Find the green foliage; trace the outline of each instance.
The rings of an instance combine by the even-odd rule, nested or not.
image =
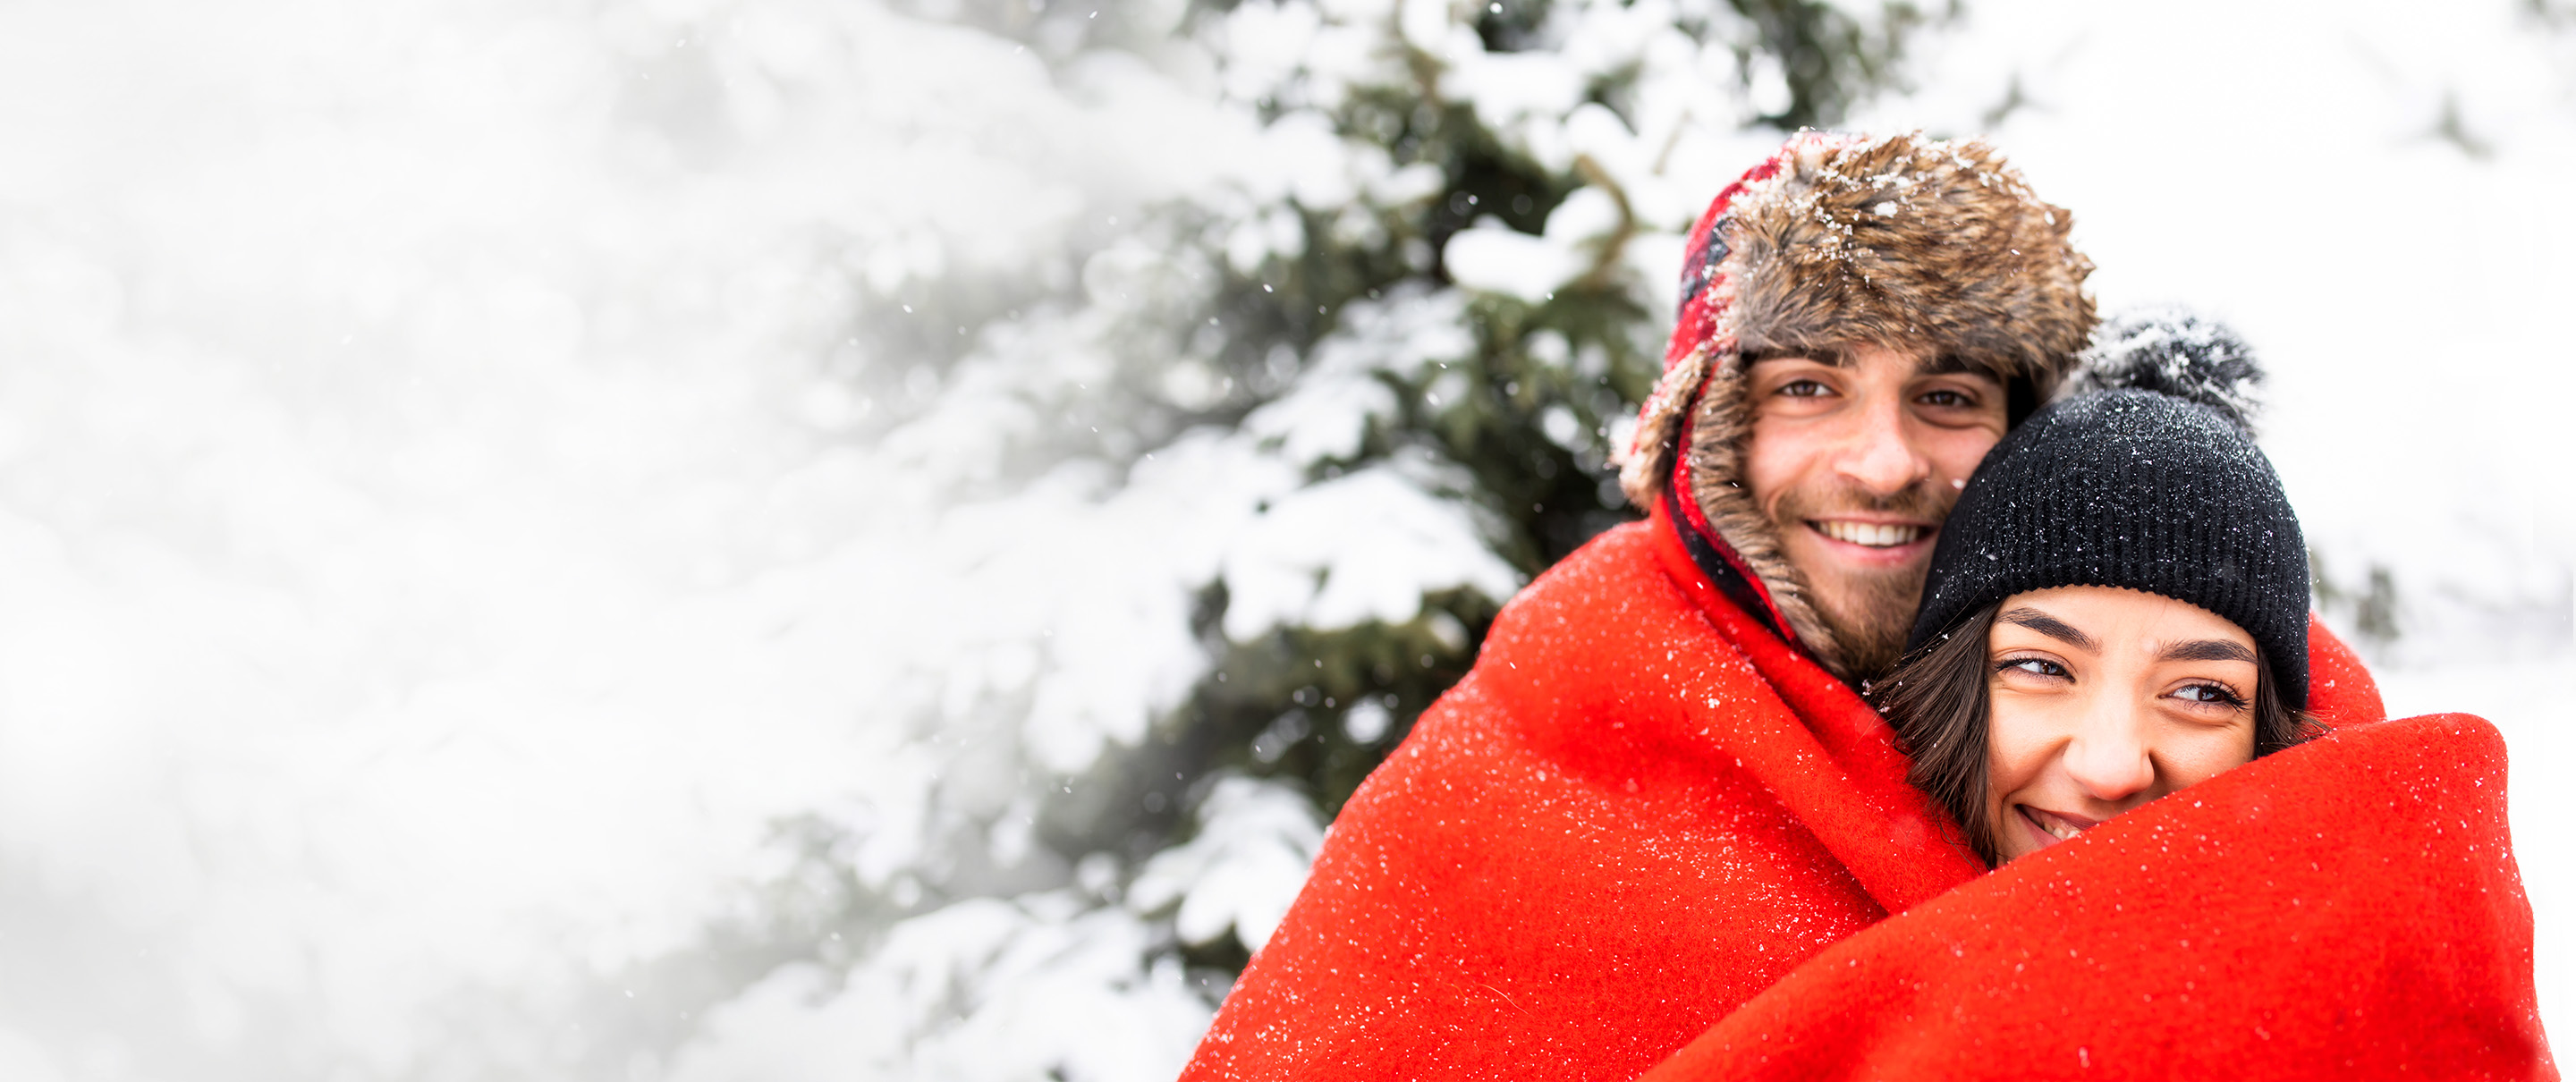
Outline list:
[[[1762,49],[1781,62],[1790,91],[1789,106],[1762,119],[1785,129],[1831,125],[1865,96],[1894,82],[1905,36],[1930,20],[1911,5],[1889,5],[1880,27],[1865,26],[1837,8],[1817,0],[1732,0],[1734,8],[1760,27]],[[1959,5],[1951,3],[1944,17],[1955,17]]]
[[[1538,235],[1583,188],[1614,217],[1573,244],[1586,262],[1546,295],[1464,294],[1465,347],[1370,369],[1384,400],[1353,444],[1295,464],[1310,485],[1391,466],[1476,510],[1490,551],[1526,580],[1633,513],[1616,484],[1612,445],[1659,374],[1671,280],[1643,280],[1633,245],[1674,241],[1696,208],[1665,199],[1650,213],[1613,166],[1586,153],[1541,152],[1459,88],[1453,65],[1398,28],[1403,13],[1344,25],[1375,51],[1332,70],[1298,67],[1248,105],[1266,123],[1322,119],[1348,152],[1384,158],[1376,172],[1427,180],[1357,188],[1347,200],[1311,205],[1296,195],[1208,192],[1098,223],[1061,256],[986,282],[951,275],[936,291],[870,299],[850,329],[855,355],[906,358],[907,366],[857,366],[853,380],[888,412],[862,439],[923,416],[950,386],[1001,387],[1057,423],[994,448],[996,487],[1067,462],[1130,470],[1193,431],[1234,430],[1301,387],[1333,346],[1370,333],[1357,313],[1459,295],[1445,256],[1460,231],[1484,226]],[[1504,598],[1466,587],[1430,590],[1414,618],[1334,627],[1284,626],[1237,638],[1224,629],[1232,598],[1221,576],[1201,589],[1190,629],[1210,662],[1205,675],[1136,745],[1111,751],[1080,777],[1051,780],[1022,760],[1021,791],[1040,795],[1031,816],[1044,860],[1015,866],[984,851],[1022,810],[933,823],[932,858],[876,888],[838,868],[865,830],[826,816],[789,824],[791,866],[736,935],[838,967],[893,921],[965,898],[1074,884],[1106,901],[1156,855],[1192,838],[1199,802],[1223,777],[1248,776],[1291,785],[1329,818],[1472,662]],[[1643,168],[1660,176],[1686,129],[1725,133],[1750,123],[1764,142],[1796,125],[1827,124],[1894,78],[1904,39],[1928,21],[1911,3],[1885,3],[1874,22],[1812,0],[1493,0],[1468,25],[1487,52],[1548,54],[1595,22],[1656,12],[1700,54],[1732,55],[1731,75],[1663,69],[1651,88],[1642,46],[1583,71],[1576,111],[1605,109],[1634,134],[1676,81],[1735,78],[1736,86],[1689,86],[1695,102]],[[1024,40],[1043,61],[1069,72],[1087,49],[1153,53],[1150,14],[1001,0],[950,13],[956,19]],[[1226,938],[1171,947],[1214,988],[1246,961],[1241,942]],[[1196,3],[1179,22],[1183,33],[1214,37],[1256,0]],[[1731,175],[1689,176],[1689,200],[1709,198]],[[1759,109],[1740,105],[1766,77],[1786,86]],[[1200,375],[1204,393],[1174,393],[1179,373]],[[1025,701],[977,708],[997,717],[1028,709]],[[1268,239],[1247,255],[1247,228]]]
[[[1616,182],[1587,157],[1554,171],[1512,150],[1467,104],[1440,96],[1434,57],[1408,49],[1409,79],[1360,88],[1331,114],[1340,135],[1381,144],[1399,167],[1428,163],[1443,177],[1436,194],[1402,204],[1295,208],[1306,239],[1301,252],[1244,272],[1225,267],[1208,306],[1227,337],[1212,355],[1239,392],[1221,412],[1237,417],[1285,381],[1279,357],[1307,358],[1347,306],[1412,284],[1436,288],[1450,282],[1439,256],[1452,236],[1488,213],[1520,232],[1537,233],[1566,196],[1589,184],[1609,190],[1622,215],[1590,271],[1539,303],[1482,294],[1468,305],[1475,350],[1463,363],[1430,368],[1415,382],[1384,375],[1399,406],[1391,421],[1373,426],[1355,455],[1312,464],[1317,479],[1411,452],[1463,467],[1472,501],[1492,513],[1494,548],[1525,575],[1535,575],[1601,531],[1632,517],[1611,470],[1611,435],[1657,378],[1664,333],[1637,297],[1660,296],[1670,283],[1635,281],[1618,256],[1638,224]],[[1295,782],[1330,816],[1407,732],[1414,718],[1466,671],[1501,600],[1462,590],[1431,596],[1415,621],[1337,629],[1283,628],[1249,642],[1229,641],[1216,627],[1228,600],[1221,583],[1205,592],[1197,630],[1216,662],[1209,676],[1143,746],[1113,758],[1050,803],[1043,817],[1048,844],[1069,855],[1107,850],[1137,863],[1188,834],[1193,796],[1227,772]],[[1926,21],[1912,6],[1891,6],[1881,24],[1865,27],[1838,8],[1809,0],[1733,0],[1732,8],[1758,30],[1741,48],[1777,60],[1790,88],[1787,107],[1759,119],[1780,128],[1829,123],[1893,76],[1904,36]],[[1517,0],[1490,6],[1474,28],[1490,50],[1536,47],[1565,4]],[[1238,969],[1243,952],[1229,940],[1191,949],[1193,963]],[[1621,111],[1631,87],[1614,78],[1588,87],[1588,99]]]

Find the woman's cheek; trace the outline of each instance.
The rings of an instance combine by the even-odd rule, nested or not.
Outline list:
[[[2004,812],[2014,797],[2029,785],[2043,764],[2034,761],[2026,740],[2016,740],[1999,714],[1995,719],[1996,727],[1989,735],[1987,810],[1990,828],[2001,834],[2007,822]]]
[[[2253,756],[2253,735],[2250,724],[2202,730],[2183,741],[2178,741],[2182,746],[2169,759],[2176,769],[2175,789],[2192,785],[2249,762]]]
[[[2029,783],[2045,766],[2045,719],[2014,695],[1995,695],[1990,713],[1988,740],[1989,755],[1988,772],[1990,793],[1997,799],[2019,790]]]

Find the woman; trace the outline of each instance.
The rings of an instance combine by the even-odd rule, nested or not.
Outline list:
[[[1936,549],[1906,662],[1879,686],[1878,701],[1914,758],[1911,780],[1954,814],[1972,848],[1992,865],[2072,838],[2116,814],[2308,738],[2316,729],[2305,716],[2307,567],[2299,526],[2272,468],[2248,435],[2241,407],[2227,395],[2192,399],[2143,388],[2076,395],[2041,412],[1991,454],[1953,512]],[[2187,381],[2167,381],[2167,390],[2194,390]]]
[[[2506,828],[2504,746],[2491,724],[2457,714],[2353,725],[2322,737],[2301,713],[2309,702],[2305,555],[2296,520],[2228,392],[2253,374],[2212,365],[2209,353],[2165,350],[2107,375],[2111,384],[2046,407],[1992,451],[1944,525],[1905,663],[1875,690],[1914,761],[1910,779],[1953,813],[1967,844],[1997,869],[1821,950],[1644,1077],[1652,1082],[1705,1079],[2352,1078],[2557,1078],[2538,1020],[2531,973],[2532,926]]]

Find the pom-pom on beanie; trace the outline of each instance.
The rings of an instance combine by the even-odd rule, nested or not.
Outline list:
[[[2308,696],[2308,570],[2303,537],[2274,469],[2251,438],[2248,391],[2261,375],[2240,340],[2211,324],[2165,318],[2163,333],[2140,330],[2144,323],[2113,321],[2084,381],[2096,387],[2044,407],[1990,451],[1940,531],[1907,651],[1920,650],[1979,609],[2017,593],[2079,585],[2129,588],[2185,601],[2234,622],[2255,639],[2287,706],[2304,710]]]

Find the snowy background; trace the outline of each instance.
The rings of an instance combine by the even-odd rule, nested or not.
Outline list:
[[[394,0],[373,4],[102,1],[0,9],[0,1079],[1168,1079],[1223,992],[1222,951],[1255,948],[1297,887],[1323,821],[1313,792],[1237,770],[1140,798],[1169,846],[1081,845],[1079,792],[1223,676],[1226,651],[1292,629],[1411,628],[1427,670],[1473,630],[1451,612],[1508,597],[1531,565],[1465,463],[1380,437],[1472,390],[1452,382],[1492,319],[1605,283],[1634,292],[1652,349],[1690,215],[1776,140],[1794,74],[1689,3],[1561,1],[1533,51],[1487,53],[1471,5],[1429,0],[841,2],[814,0]],[[2536,4],[1969,3],[1912,31],[1897,87],[1857,99],[1843,126],[1993,133],[2045,197],[2074,209],[2104,307],[2179,300],[2234,321],[2276,371],[2266,440],[2324,562],[2326,613],[2370,650],[2394,714],[2469,709],[2503,726],[2514,752],[2516,841],[2539,921],[2542,1011],[2556,1033],[2576,1030],[2576,713],[2566,700],[2576,593],[2576,354],[2558,317],[2576,287],[2576,12]],[[1589,185],[1497,218],[1466,203],[1437,251],[1372,215],[1439,196],[1445,180],[1324,122],[1392,76],[1388,49],[1438,60],[1445,90],[1511,153]],[[1458,282],[1336,296],[1293,349],[1241,357],[1231,298],[1327,238]],[[1617,408],[1536,404],[1564,455],[1597,472]],[[1533,364],[1613,387],[1601,348],[1542,329],[1525,338]],[[1366,746],[1421,704],[1393,693],[1337,707],[1337,733]],[[1292,710],[1250,747],[1262,764],[1310,734]],[[1617,113],[1583,97],[1602,71],[1635,81]]]

